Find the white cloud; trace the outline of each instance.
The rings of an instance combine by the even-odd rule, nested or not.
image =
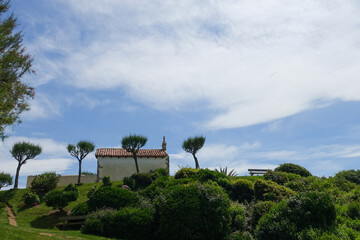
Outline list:
[[[123,88],[130,97],[153,108],[164,110],[170,110],[205,102],[208,109],[214,112],[213,118],[206,122],[206,126],[213,129],[232,128],[247,126],[283,118],[316,107],[321,107],[336,100],[349,101],[360,101],[359,65],[360,59],[358,52],[360,36],[358,29],[360,9],[357,2],[353,0],[315,1],[233,1],[229,0],[208,2],[190,1],[183,2],[173,1],[158,1],[146,2],[132,1],[60,1],[64,10],[56,13],[62,15],[50,23],[56,23],[43,27],[47,30],[29,47],[35,49],[45,58],[37,71],[45,76],[55,73],[46,74],[47,69],[54,69],[61,81],[73,86],[86,89],[104,89]],[[44,57],[49,51],[61,55],[61,61],[57,60],[55,65],[49,60],[53,57]],[[44,51],[39,47],[45,42]],[[52,80],[53,76],[44,78]]]
[[[60,105],[57,101],[57,100],[52,97],[47,95],[48,94],[37,93],[34,99],[29,101],[30,109],[29,111],[26,111],[21,114],[21,118],[24,120],[34,120],[44,118],[46,119],[54,117],[61,117],[61,109]]]

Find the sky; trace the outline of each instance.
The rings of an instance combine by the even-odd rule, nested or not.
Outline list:
[[[182,167],[195,167],[193,157],[181,149],[182,142],[189,137],[203,135],[206,139],[205,145],[198,153],[200,167],[214,169],[219,167],[233,169],[240,175],[248,175],[248,168],[274,168],[283,163],[294,163],[303,166],[316,176],[332,176],[341,170],[358,169],[360,154],[360,37],[360,3],[356,0],[288,0],[256,1],[220,0],[148,1],[126,0],[11,0],[11,9],[17,17],[19,30],[23,33],[23,44],[33,59],[33,68],[37,74],[24,76],[22,80],[35,88],[36,96],[30,102],[31,110],[21,115],[22,123],[6,130],[9,137],[0,144],[0,169],[14,175],[17,163],[9,152],[13,144],[22,140],[41,145],[43,153],[21,167],[19,187],[25,187],[26,176],[52,171],[62,175],[78,174],[78,162],[66,151],[66,145],[83,140],[93,141],[97,148],[120,147],[122,137],[132,134],[140,134],[149,138],[145,148],[161,148],[162,136],[166,138],[172,174]],[[95,173],[97,164],[94,151],[83,162],[83,170]]]

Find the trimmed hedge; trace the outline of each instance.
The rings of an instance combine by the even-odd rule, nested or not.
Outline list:
[[[278,172],[269,170],[269,171],[264,174],[264,178],[265,180],[269,180],[277,183],[281,185],[283,185],[288,182],[297,180],[301,178],[301,176],[297,174],[290,173],[284,172]]]
[[[72,210],[71,208],[71,212],[70,215],[73,216],[79,216],[86,215],[90,213],[90,211],[89,207],[87,203],[81,203],[77,204]]]
[[[24,202],[27,207],[31,207],[35,205],[36,204],[40,204],[40,199],[38,195],[36,193],[32,192],[29,192],[24,195]]]
[[[57,209],[61,210],[68,205],[69,202],[77,199],[78,192],[74,191],[68,191],[56,190],[52,190],[46,194],[44,198],[45,200],[46,205],[55,208],[53,209]],[[75,197],[76,195],[76,199]]]
[[[176,179],[191,178],[198,173],[199,169],[187,168],[183,168],[179,170],[178,170],[175,174],[174,178]]]

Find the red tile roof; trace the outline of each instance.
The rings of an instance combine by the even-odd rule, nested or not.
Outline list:
[[[98,157],[132,157],[133,155],[125,149],[117,148],[100,148],[96,150],[95,156]],[[164,151],[160,149],[140,149],[137,155],[139,157],[159,157],[163,158],[168,156],[168,154]]]

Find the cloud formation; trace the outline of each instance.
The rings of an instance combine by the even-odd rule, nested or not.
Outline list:
[[[324,106],[335,101],[360,101],[359,65],[360,59],[358,52],[360,44],[359,20],[360,8],[356,0],[312,1],[235,1],[158,1],[145,2],[141,1],[59,1],[55,4],[62,10],[55,11],[58,17],[43,23],[42,29],[28,47],[42,56],[38,71],[44,83],[56,78],[63,83],[83,89],[104,90],[117,88],[124,90],[129,97],[150,107],[161,110],[179,110],[199,104],[210,113],[211,117],[205,124],[208,128],[221,129],[242,127],[279,119],[307,110]],[[53,58],[55,53],[58,57],[54,65]]]

